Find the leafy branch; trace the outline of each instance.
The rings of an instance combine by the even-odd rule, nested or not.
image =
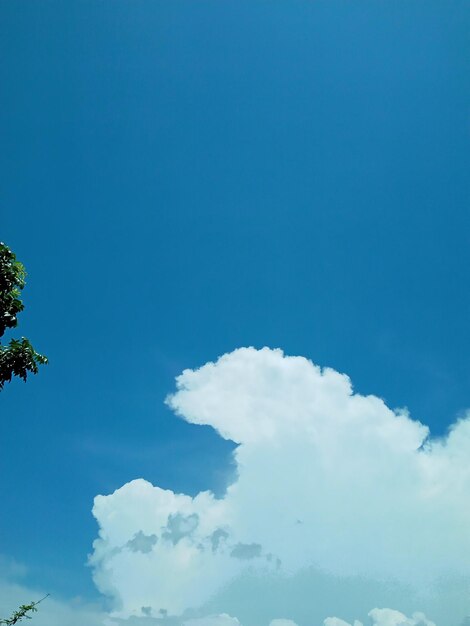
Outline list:
[[[48,594],[42,598],[38,601],[25,605],[21,605],[18,610],[15,611],[10,618],[4,619],[0,619],[0,625],[9,626],[13,626],[24,619],[31,619],[31,615],[29,613],[37,612],[37,606],[45,599],[50,595]]]
[[[16,255],[4,244],[0,242],[0,339],[6,330],[17,326],[17,315],[25,308],[20,296],[25,284],[26,273],[23,265],[16,259]],[[0,340],[0,392],[4,386],[5,382],[10,382],[14,375],[26,381],[28,373],[37,374],[39,365],[49,362],[46,357],[36,352],[28,339],[23,337],[19,339],[12,339],[8,345],[2,345]]]

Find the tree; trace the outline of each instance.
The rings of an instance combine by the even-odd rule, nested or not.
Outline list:
[[[10,382],[13,376],[17,376],[26,381],[28,373],[37,374],[39,365],[48,363],[47,358],[35,351],[29,340],[23,337],[19,339],[12,339],[8,345],[2,345],[1,340],[6,330],[17,326],[17,316],[24,308],[21,298],[21,292],[25,285],[26,272],[23,265],[16,259],[16,255],[4,244],[0,242],[0,391],[4,386],[5,382]]]

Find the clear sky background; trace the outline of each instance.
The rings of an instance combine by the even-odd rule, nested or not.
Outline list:
[[[197,428],[175,418],[163,402],[183,369],[197,367],[240,346],[275,347],[347,373],[360,393],[382,396],[392,408],[405,406],[437,436],[470,404],[469,317],[470,211],[470,4],[465,1],[261,1],[257,0],[18,2],[0,2],[1,113],[0,118],[0,236],[26,265],[28,276],[19,328],[51,361],[36,378],[8,385],[0,396],[0,553],[29,567],[26,581],[65,596],[98,597],[85,563],[98,527],[90,512],[94,495],[110,493],[134,477],[193,495],[203,488],[221,493],[232,474],[231,446],[208,427]]]

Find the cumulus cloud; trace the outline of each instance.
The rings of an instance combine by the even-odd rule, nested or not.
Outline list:
[[[210,613],[235,615],[246,626],[261,626],[284,614],[301,626],[321,625],[326,615],[351,614],[363,619],[372,606],[395,606],[411,614],[419,608],[431,615],[461,620],[470,607],[467,594],[470,575],[470,419],[459,419],[444,440],[431,440],[427,426],[411,419],[405,411],[392,411],[379,397],[354,394],[349,377],[327,368],[323,370],[303,357],[285,357],[280,350],[243,348],[195,370],[185,370],[177,380],[177,391],[166,400],[169,406],[188,423],[210,425],[222,436],[238,444],[234,454],[238,477],[221,499],[206,491],[192,497],[159,488],[141,479],[130,482],[110,495],[96,497],[93,511],[100,528],[91,559],[98,588],[113,600],[116,617],[168,618],[191,613],[194,619]],[[420,615],[409,618],[395,610],[387,614],[370,612],[377,626],[395,626],[402,617],[406,626],[433,625]],[[325,626],[350,626],[336,617]]]
[[[414,613],[412,617],[409,618],[401,612],[389,609],[380,609],[376,608],[368,614],[372,618],[373,626],[436,626],[433,622],[429,621],[423,613]]]
[[[372,621],[372,626],[436,626],[433,622],[429,621],[423,613],[414,613],[411,618],[398,611],[386,608],[382,609],[376,608],[369,612],[369,616]],[[324,626],[364,626],[361,622],[355,620],[353,625],[335,617],[333,618],[327,618],[324,622]]]

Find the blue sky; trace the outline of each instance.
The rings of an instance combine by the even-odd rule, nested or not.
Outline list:
[[[207,488],[221,494],[234,473],[233,444],[220,438],[210,426],[198,427],[176,418],[164,402],[179,374],[242,346],[279,348],[349,375],[357,392],[383,397],[391,408],[404,406],[438,436],[469,406],[469,271],[470,5],[462,1],[395,2],[349,1],[129,1],[65,3],[45,2],[0,3],[1,85],[1,237],[27,266],[28,278],[19,330],[50,358],[50,365],[27,384],[12,382],[1,395],[0,446],[0,554],[28,567],[23,584],[41,586],[61,597],[100,598],[85,564],[98,530],[91,510],[96,494],[109,494],[136,477],[191,496]]]

